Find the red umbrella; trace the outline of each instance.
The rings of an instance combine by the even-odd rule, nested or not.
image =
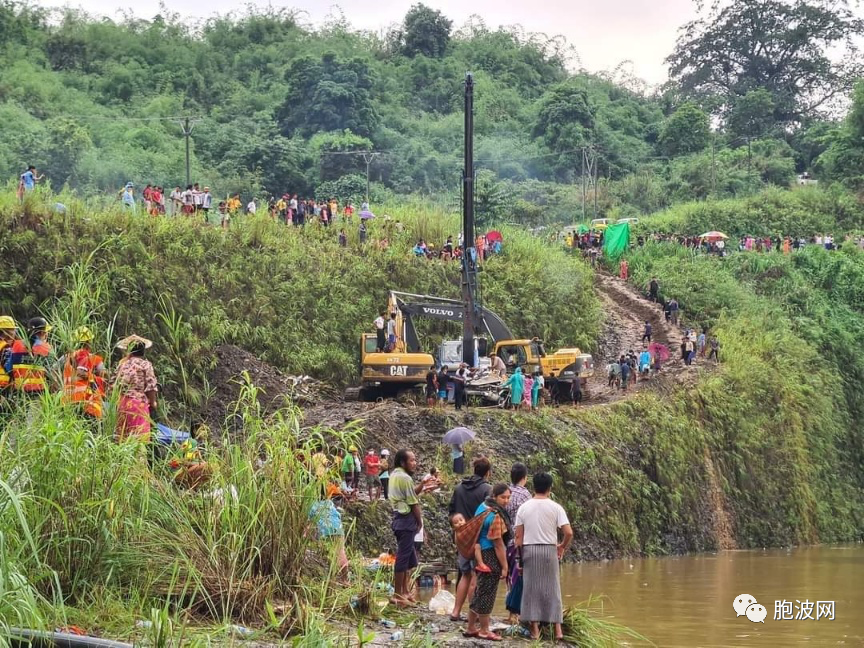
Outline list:
[[[649,352],[662,362],[665,362],[669,357],[669,349],[663,344],[654,342],[650,344],[648,348]]]
[[[503,242],[503,237],[500,231],[494,230],[486,233],[486,238],[488,242],[493,243],[497,241],[499,242]]]

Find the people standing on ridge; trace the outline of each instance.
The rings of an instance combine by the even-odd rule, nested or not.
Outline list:
[[[508,584],[508,592],[505,604],[509,614],[507,624],[514,625],[518,623],[518,618],[521,613],[521,604],[523,587],[522,578],[522,572],[515,542],[515,534],[507,546]],[[511,522],[515,523],[517,513],[520,507],[532,498],[530,491],[525,486],[527,479],[527,467],[522,462],[517,462],[512,465],[510,473],[510,485],[511,497],[506,509]]]
[[[658,302],[659,298],[659,283],[656,277],[652,277],[649,283],[649,299],[653,302]]]
[[[79,407],[84,415],[97,420],[102,418],[103,408],[103,399],[105,390],[104,383],[106,372],[102,357],[92,352],[91,345],[94,338],[93,334],[88,327],[84,326],[77,329],[74,335],[77,348],[61,358],[59,363],[62,367],[63,383],[63,402],[72,403]]]
[[[491,493],[492,487],[487,478],[491,471],[491,465],[488,459],[484,457],[479,457],[473,461],[473,475],[462,479],[461,483],[454,489],[448,508],[448,516],[452,518],[453,514],[460,514],[467,521],[474,517],[477,508]],[[458,622],[463,606],[473,590],[475,582],[473,561],[463,558],[461,554],[457,554],[457,564],[459,572],[456,588],[456,600],[450,616],[451,621]]]
[[[437,373],[433,364],[427,373],[425,378],[426,382],[425,395],[426,393],[427,406],[431,408],[436,405],[438,397],[438,386]]]
[[[119,442],[133,439],[146,444],[150,440],[152,417],[156,413],[158,385],[152,363],[144,358],[145,350],[152,346],[152,342],[136,335],[132,335],[118,342],[117,347],[125,350],[126,354],[118,365],[114,382],[120,393],[115,437]]]
[[[677,326],[678,322],[680,306],[674,297],[669,303],[669,307],[671,323]]]
[[[390,462],[390,452],[387,448],[380,450],[379,465],[380,472],[379,475],[379,479],[381,486],[383,497],[386,501],[389,497],[389,478],[390,474],[389,470]]]
[[[417,567],[418,561],[413,538],[423,529],[422,511],[418,497],[424,488],[423,484],[415,485],[412,478],[417,466],[416,458],[412,450],[400,449],[394,457],[394,469],[390,474],[389,497],[393,509],[391,527],[396,540],[397,548],[394,566],[394,595],[390,602],[400,607],[411,607],[416,601],[411,592],[409,573]]]
[[[523,380],[523,386],[524,392],[522,405],[526,410],[530,411],[532,406],[532,396],[534,380],[533,376],[530,372],[525,372]]]
[[[382,487],[379,474],[380,472],[380,460],[374,449],[369,448],[364,462],[365,466],[365,475],[368,495],[370,501],[377,501],[381,496]]]
[[[499,581],[508,579],[508,567],[506,555],[506,547],[512,536],[512,525],[506,510],[511,498],[511,494],[508,484],[498,482],[492,489],[490,496],[478,505],[475,511],[475,516],[485,516],[477,543],[481,553],[484,570],[477,569],[475,590],[470,602],[467,629],[462,635],[469,638],[474,637],[484,640],[500,641],[502,637],[490,631],[490,618],[496,599]]]
[[[631,372],[631,366],[629,360],[622,354],[619,359],[620,372],[621,384],[621,390],[626,392],[628,388],[628,383]]]
[[[127,182],[121,193],[121,202],[124,208],[131,211],[135,211],[134,184],[131,182]]]
[[[555,640],[562,639],[563,608],[561,596],[559,563],[574,536],[564,508],[549,498],[553,482],[552,476],[546,473],[534,474],[533,483],[535,493],[534,497],[520,506],[516,514],[515,524],[516,546],[521,549],[523,568],[523,591],[521,611],[521,621],[531,623],[531,638],[536,640],[540,638],[539,623],[552,623],[555,627]],[[562,539],[558,543],[559,531]]]
[[[47,341],[47,337],[52,328],[43,317],[34,317],[29,320],[26,327],[29,340],[16,339],[11,347],[12,380],[15,391],[29,397],[37,397],[48,390],[48,372],[53,349]]]
[[[359,475],[361,470],[359,452],[356,446],[351,445],[342,462],[341,469],[344,482],[350,488],[356,491],[359,486]]]
[[[37,182],[43,179],[46,175],[37,175],[37,171],[35,165],[29,165],[26,171],[20,175],[17,193],[17,195],[19,202],[23,201],[26,194],[34,190]]]

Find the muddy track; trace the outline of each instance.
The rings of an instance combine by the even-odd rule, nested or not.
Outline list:
[[[595,374],[588,382],[588,398],[584,404],[588,407],[607,404],[631,397],[636,393],[645,389],[656,388],[674,382],[690,382],[695,379],[699,365],[713,367],[713,363],[698,362],[689,368],[683,364],[678,351],[683,334],[682,329],[666,321],[661,306],[650,301],[625,282],[609,275],[597,273],[595,277],[595,286],[606,316],[604,340],[601,344],[602,350],[595,358]],[[670,358],[664,365],[659,379],[640,380],[629,387],[627,393],[607,385],[606,364],[632,349],[638,354],[644,345],[642,339],[646,320],[652,324],[652,340],[666,345],[670,351]]]

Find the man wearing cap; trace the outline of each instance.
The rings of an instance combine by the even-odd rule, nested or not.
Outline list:
[[[12,347],[16,338],[16,326],[12,317],[8,316],[0,316],[0,406],[1,408],[12,384]]]
[[[47,371],[50,357],[53,350],[46,340],[51,327],[43,317],[35,317],[28,320],[27,327],[29,345],[20,339],[15,340],[11,348],[12,360],[12,376],[13,386],[16,391],[27,396],[39,396],[47,390]]]
[[[361,462],[359,456],[357,447],[353,445],[349,447],[348,452],[342,462],[342,470],[343,478],[347,486],[351,487],[356,491],[359,485],[359,478]]]

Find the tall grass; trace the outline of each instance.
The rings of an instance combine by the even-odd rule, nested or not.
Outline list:
[[[94,324],[102,341],[110,324],[118,337],[134,332],[154,340],[156,371],[174,400],[193,410],[204,404],[209,393],[205,380],[211,360],[207,352],[220,343],[236,343],[275,366],[296,374],[307,374],[343,385],[357,380],[359,333],[370,330],[372,321],[386,304],[390,289],[458,298],[460,291],[459,264],[414,259],[410,249],[419,237],[441,246],[447,235],[458,234],[458,217],[410,203],[377,209],[379,216],[370,223],[369,242],[361,248],[354,223],[349,229],[349,248],[338,247],[337,229],[309,225],[303,231],[277,224],[265,216],[239,218],[228,233],[184,219],[154,218],[111,210],[98,212],[70,198],[68,215],[54,215],[37,194],[23,209],[0,196],[0,225],[4,230],[0,250],[9,261],[4,276],[10,287],[0,293],[0,309],[23,320],[40,310],[69,322],[70,331],[80,324]],[[480,280],[482,303],[503,317],[517,336],[542,336],[551,348],[564,345],[590,348],[599,329],[599,307],[592,290],[591,273],[582,262],[546,246],[523,231],[504,228],[505,253],[483,265]],[[424,327],[426,351],[433,352],[442,337],[460,333],[455,327],[437,322]],[[73,311],[58,314],[52,302],[59,296],[73,292],[78,296],[63,303]],[[375,241],[388,238],[390,248],[381,250]]]
[[[319,614],[332,612],[333,601],[345,593],[331,590],[331,563],[317,549],[308,516],[311,504],[322,496],[324,481],[310,473],[311,455],[331,443],[353,442],[318,431],[300,431],[297,410],[285,409],[267,420],[260,419],[254,387],[247,385],[238,407],[244,433],[238,444],[206,450],[205,456],[213,471],[206,489],[186,490],[176,486],[168,469],[157,463],[152,475],[137,443],[115,444],[108,434],[95,433],[53,394],[21,406],[5,424],[0,456],[0,619],[29,626],[51,623],[67,605],[69,610],[110,607],[110,601],[130,600],[146,618],[151,608],[163,609],[168,601],[177,633],[184,624],[172,615],[182,611],[202,623],[246,622],[258,626],[271,624],[278,608],[279,632],[297,631]],[[1,615],[8,606],[15,614]]]

